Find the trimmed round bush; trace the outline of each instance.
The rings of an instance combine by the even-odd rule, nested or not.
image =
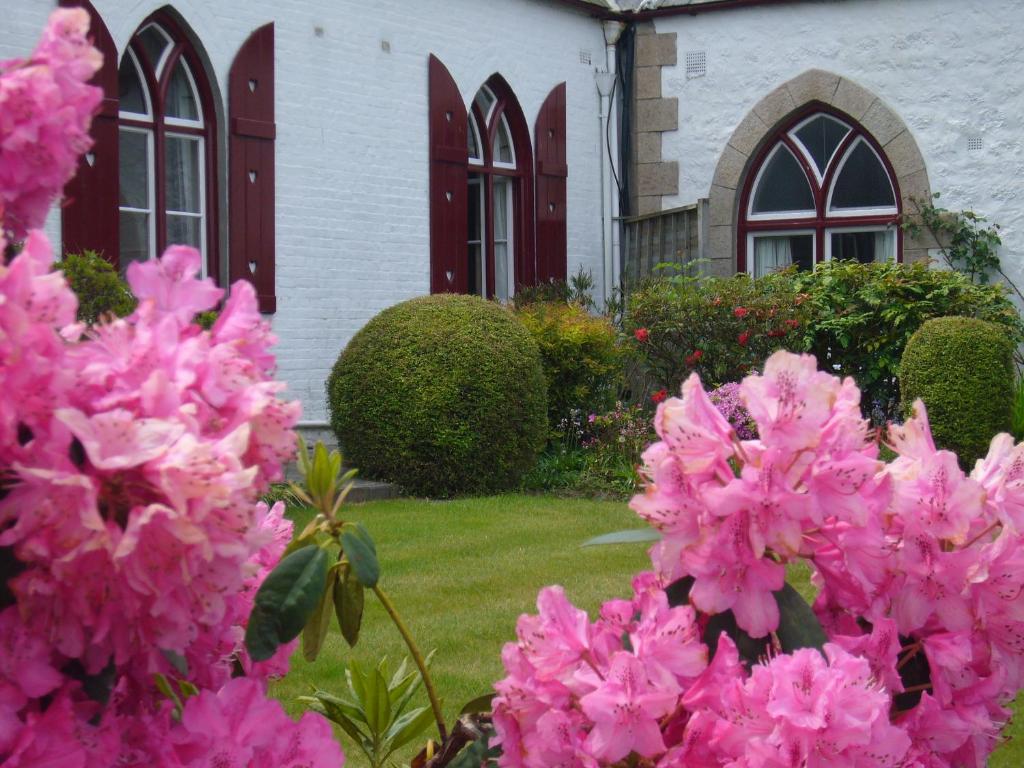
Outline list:
[[[116,269],[101,256],[94,251],[87,251],[80,254],[67,254],[55,266],[63,272],[70,286],[79,299],[78,320],[91,325],[107,314],[123,317],[133,312],[137,302],[129,287],[120,277]]]
[[[533,466],[546,438],[546,388],[537,346],[524,326],[505,308],[477,297],[443,294],[412,299],[384,310],[357,333],[340,355],[326,384],[332,425],[348,463],[366,475],[394,482],[408,493],[431,497],[493,492],[515,487],[523,474]]]
[[[1014,380],[1013,345],[1005,328],[985,321],[963,317],[943,317],[928,320],[910,338],[902,356],[899,379],[904,410],[908,415],[913,402],[919,398],[925,403],[936,446],[956,452],[964,469],[971,468],[976,460],[986,454],[992,437],[998,433],[1010,430]]]

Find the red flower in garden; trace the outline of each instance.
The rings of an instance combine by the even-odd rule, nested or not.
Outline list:
[[[686,357],[685,360],[686,365],[691,367],[701,360],[703,356],[703,350],[695,350],[694,352]]]
[[[742,307],[735,308],[733,313],[736,318],[742,318],[746,316],[749,312],[746,308]]]
[[[738,336],[737,341],[740,346],[746,346],[748,342],[751,335],[751,331],[742,331]]]
[[[634,331],[634,336],[638,342],[644,343],[648,340],[649,334],[648,330],[645,328],[639,328]]]
[[[663,388],[655,392],[651,396],[651,401],[656,404],[660,403],[667,399],[668,395],[667,390]]]
[[[721,305],[722,301],[721,297],[716,296],[712,301],[712,305],[717,307]]]
[[[786,319],[786,325],[791,329],[796,329],[800,324],[798,320],[794,319]]]

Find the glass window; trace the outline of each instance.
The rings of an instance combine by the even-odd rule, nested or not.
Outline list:
[[[168,88],[165,106],[165,112],[167,117],[193,121],[199,121],[200,113],[198,98],[193,86],[191,77],[184,60],[179,59],[174,68]]]
[[[512,196],[510,191],[511,183],[508,178],[499,178],[494,181],[493,193],[494,271],[495,297],[502,301],[511,299],[513,282],[512,275],[512,261],[510,257],[511,239],[510,228]]]
[[[481,150],[479,133],[476,121],[471,111],[468,117],[468,128],[467,132],[468,148],[468,156],[470,161],[479,162],[483,162],[483,156]]]
[[[827,115],[819,114],[806,121],[794,131],[793,135],[804,149],[818,171],[819,178],[823,178],[829,164],[837,149],[850,130],[846,125]]]
[[[756,235],[752,237],[753,249],[753,268],[752,273],[754,277],[761,277],[776,271],[795,265],[801,269],[810,269],[814,262],[814,235],[811,231],[802,233],[789,233],[765,235]]]
[[[489,121],[491,109],[493,108],[497,100],[493,92],[485,85],[479,89],[474,99],[475,104],[477,105],[485,121]]]
[[[507,124],[503,116],[498,124],[495,137],[494,152],[494,158],[495,162],[510,166],[515,164],[515,160],[512,142]]]
[[[484,192],[483,178],[478,174],[471,174],[469,178],[468,213],[468,220],[469,284],[471,292],[481,296],[486,294],[486,264],[484,256],[483,218]]]
[[[121,256],[122,271],[132,262],[151,258],[172,244],[192,245],[205,254],[208,237],[208,221],[206,201],[206,172],[208,147],[212,146],[212,125],[202,116],[200,93],[206,86],[201,72],[191,69],[187,61],[189,43],[169,25],[149,23],[135,35],[122,60],[119,72],[121,98],[119,176]]]
[[[882,262],[894,260],[895,256],[895,227],[882,230],[833,231],[829,233],[830,248],[830,259],[852,260],[863,263]]]
[[[803,169],[788,147],[780,144],[773,152],[765,166],[754,193],[751,209],[752,214],[813,211],[815,206],[813,192]]]
[[[821,111],[794,119],[767,138],[766,148],[759,153],[748,173],[742,193],[750,203],[740,212],[738,241],[744,269],[756,278],[790,265],[806,270],[822,259],[850,259],[866,263],[896,260],[900,251],[899,193],[870,135],[847,118]]]
[[[840,168],[831,196],[831,209],[891,208],[895,206],[895,202],[892,185],[884,167],[872,148],[864,140],[858,140],[849,151]]]

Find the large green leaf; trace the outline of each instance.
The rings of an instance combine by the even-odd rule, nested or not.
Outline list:
[[[409,711],[393,723],[385,736],[389,753],[400,748],[425,732],[434,721],[432,709],[428,706],[423,706]]]
[[[258,590],[245,634],[245,643],[250,656],[255,662],[271,658],[279,646],[297,637],[316,608],[324,589],[328,559],[327,553],[319,547],[305,547],[284,558],[268,576]]]
[[[343,549],[359,581],[364,587],[372,589],[377,584],[380,574],[380,567],[377,559],[375,546],[369,532],[360,524],[346,525],[341,538]]]
[[[813,648],[821,650],[827,641],[827,637],[811,607],[806,601],[790,584],[786,583],[782,589],[773,593],[779,607],[780,623],[776,632],[783,652],[789,653],[800,648]]]
[[[497,694],[492,692],[477,697],[466,703],[460,711],[459,715],[486,713],[491,711],[493,699]]]
[[[312,615],[302,631],[302,652],[305,659],[310,662],[315,661],[321,649],[329,628],[333,604],[333,596],[338,573],[336,569],[328,569],[323,590],[318,603]]]
[[[662,538],[660,533],[654,529],[650,528],[637,529],[614,532],[596,537],[588,540],[580,546],[585,547],[603,545],[631,543],[641,543],[658,541]]]
[[[337,579],[333,586],[333,605],[344,638],[350,647],[354,647],[358,640],[364,608],[364,587],[352,572],[351,563],[345,562],[340,565]]]

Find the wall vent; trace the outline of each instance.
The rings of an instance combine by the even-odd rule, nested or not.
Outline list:
[[[967,147],[968,151],[972,152],[979,151],[983,149],[983,142],[981,137],[969,137],[967,140]]]
[[[589,50],[585,50],[581,49],[579,52],[579,60],[581,64],[587,65],[591,65],[592,61],[591,53]]]
[[[688,79],[692,78],[703,77],[706,73],[706,51],[693,51],[685,53],[685,58],[686,76]]]

